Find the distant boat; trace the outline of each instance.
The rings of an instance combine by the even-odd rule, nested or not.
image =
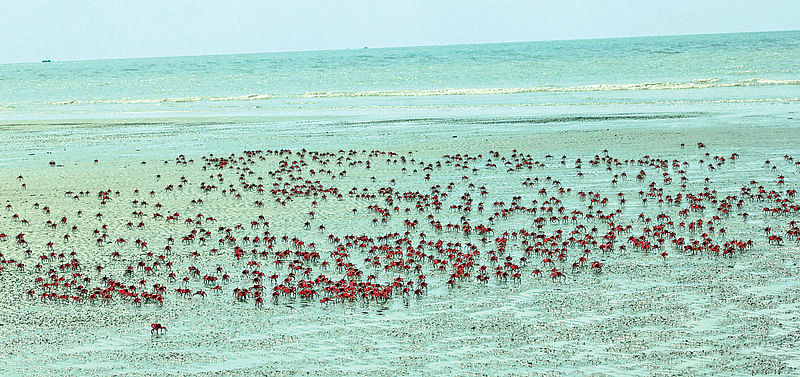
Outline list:
[[[53,61],[50,59],[44,59],[40,62],[45,63],[50,63]]]

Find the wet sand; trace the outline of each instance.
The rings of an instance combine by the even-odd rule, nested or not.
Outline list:
[[[740,187],[758,187],[785,192],[798,186],[798,170],[784,155],[800,159],[800,125],[771,126],[768,119],[702,125],[682,119],[622,121],[616,124],[570,122],[540,126],[525,124],[471,125],[332,125],[326,128],[268,128],[231,124],[122,126],[57,126],[7,135],[8,157],[0,170],[0,198],[13,209],[0,209],[0,231],[10,237],[0,245],[5,258],[26,263],[23,271],[8,262],[0,274],[2,369],[16,375],[472,375],[794,375],[800,367],[799,264],[798,244],[784,235],[797,213],[780,216],[762,215],[763,202],[749,202],[722,221],[726,235],[711,235],[716,241],[753,239],[754,246],[730,257],[683,253],[666,244],[660,252],[635,250],[623,238],[643,233],[639,213],[655,219],[658,213],[670,213],[674,222],[711,218],[716,212],[712,206],[683,220],[676,213],[685,206],[642,204],[637,194],[652,181],[667,194],[704,191],[706,176],[719,198],[740,194]],[[274,249],[290,248],[279,239],[284,234],[315,243],[324,260],[335,246],[327,241],[327,235],[404,233],[403,219],[420,219],[411,237],[415,246],[424,231],[429,239],[478,244],[481,264],[495,243],[482,244],[479,235],[432,231],[425,216],[431,214],[444,225],[468,216],[471,224],[488,224],[488,217],[500,209],[491,204],[522,195],[521,206],[557,196],[568,210],[587,210],[577,191],[594,191],[611,200],[603,212],[623,209],[617,224],[631,224],[634,230],[616,243],[629,249],[603,254],[595,248],[589,259],[603,261],[602,273],[569,268],[581,251],[571,247],[567,261],[555,263],[568,277],[562,282],[529,276],[543,258],[530,256],[520,282],[491,280],[484,286],[470,277],[448,288],[448,275],[424,266],[430,288],[422,297],[396,295],[386,302],[347,302],[321,306],[318,299],[266,299],[262,308],[232,299],[232,289],[254,284],[240,273],[249,257],[236,262],[229,244],[213,255],[222,228],[244,223],[236,238],[265,232],[246,226],[253,217],[265,215],[270,233],[279,237]],[[359,150],[352,160],[367,160],[366,150],[393,151],[409,160],[406,165],[385,162],[386,156],[370,158],[372,166],[321,166],[306,153],[307,166],[293,174],[339,188],[342,200],[298,197],[281,206],[272,194],[241,191],[241,201],[219,192],[230,183],[239,189],[239,170],[202,170],[202,156],[285,148],[327,152]],[[56,253],[75,251],[92,286],[101,285],[103,275],[132,284],[141,279],[169,286],[164,305],[136,305],[119,298],[108,304],[68,303],[26,297],[29,289],[42,290],[34,279],[63,261],[48,261],[41,273],[33,269],[51,239]],[[151,260],[131,241],[144,238],[157,256],[170,236],[177,238],[169,257],[180,280],[191,265],[208,274],[221,265],[232,279],[218,295],[194,277],[187,287],[208,292],[207,298],[181,298],[170,291],[184,285],[167,281],[165,269],[148,276],[123,277],[125,266]],[[376,194],[379,187],[393,187],[400,192],[427,192],[438,183],[449,195],[441,211],[416,212],[413,202],[397,202],[401,210],[384,225],[372,226],[369,205],[384,205],[382,198],[365,200],[347,194],[353,186]],[[660,169],[632,164],[607,169],[587,163],[605,150],[620,161],[649,157],[688,162],[686,190],[679,188],[677,168]],[[214,216],[217,223],[201,226],[214,232],[206,246],[181,244],[179,237],[198,227],[152,219],[153,212]],[[497,157],[497,169],[485,166],[490,149],[509,159],[515,149],[546,166],[509,172]],[[534,215],[515,214],[493,224],[495,238],[505,231],[532,230]],[[267,156],[251,168],[269,190],[277,177],[268,175],[285,156]],[[448,210],[466,192],[486,206],[483,213]],[[384,282],[406,273],[388,273],[363,266],[364,252],[354,249],[350,261]],[[466,170],[444,163],[442,155],[484,155]],[[517,261],[523,254],[522,237],[510,238],[507,254]],[[308,169],[348,170],[346,177],[308,176]],[[712,156],[740,155],[711,172],[706,167]],[[98,247],[91,231],[107,223],[108,242]],[[550,234],[561,228],[568,234],[577,223],[549,223],[540,231]],[[768,245],[764,227],[784,236],[783,246]],[[96,197],[98,190],[120,191],[104,206]],[[161,323],[169,328],[165,335],[151,336],[150,323]],[[343,273],[314,264],[314,272],[339,278]],[[266,274],[288,272],[258,258]],[[198,189],[202,182],[219,184],[221,190],[205,193]],[[582,221],[588,227],[600,228],[599,238],[609,227],[600,221]],[[67,225],[48,230],[44,222],[68,218]],[[573,192],[558,195],[548,175]],[[701,237],[675,225],[672,229],[688,239]],[[61,240],[69,225],[79,227],[67,243]],[[534,189],[521,185],[527,177],[541,179]],[[24,232],[28,247],[15,245],[14,236]],[[127,221],[146,222],[144,229],[127,229]],[[612,175],[623,172],[629,176],[612,187]],[[426,172],[423,165],[439,160],[444,166]],[[661,182],[664,171],[676,180],[670,186]],[[91,193],[75,201],[66,191]],[[25,226],[11,218],[14,212],[31,223]],[[185,176],[184,188],[165,192],[166,185],[180,185]],[[623,191],[628,202],[622,207],[615,193]],[[111,242],[120,236],[130,241],[120,247]],[[175,164],[179,153],[194,163]],[[641,182],[634,178],[641,169],[649,175]],[[22,126],[5,125],[4,132],[22,130]],[[574,160],[584,160],[579,178]],[[482,184],[490,191],[485,198],[478,195]],[[148,200],[149,207],[132,204],[132,200]],[[111,260],[113,250],[121,252],[121,260]],[[132,217],[132,211],[144,211],[145,218]],[[223,173],[224,184],[209,176]],[[736,215],[749,211],[749,220]],[[241,245],[246,250],[263,246]]]

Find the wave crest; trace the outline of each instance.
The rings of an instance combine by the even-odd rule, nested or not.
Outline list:
[[[438,96],[489,95],[501,95],[554,92],[558,93],[567,92],[594,92],[617,91],[701,89],[714,88],[771,86],[800,85],[800,79],[780,80],[758,78],[729,82],[723,82],[716,78],[705,78],[684,82],[650,82],[627,84],[595,84],[566,87],[545,86],[539,87],[501,88],[453,88],[410,90],[382,90],[346,92],[328,91],[309,92],[300,94],[281,96],[291,98],[325,98],[348,97],[415,97]],[[204,101],[251,101],[266,100],[278,97],[270,94],[251,94],[249,95],[220,97],[214,96],[198,96],[174,98],[141,98],[81,100],[67,100],[47,103],[51,105],[96,104],[141,104],[164,103],[188,103]]]
[[[150,98],[138,99],[132,98],[104,100],[100,99],[94,100],[68,100],[47,103],[53,105],[91,104],[140,104],[163,103],[187,103],[205,101],[241,101],[264,100],[274,97],[268,94],[252,94],[250,95],[221,97],[207,96],[182,97],[170,98]]]
[[[544,92],[590,92],[613,91],[646,90],[663,90],[696,89],[757,86],[796,85],[800,85],[800,80],[781,80],[751,79],[732,82],[720,82],[718,78],[695,79],[689,82],[651,82],[628,84],[596,84],[567,87],[555,87],[551,86],[520,88],[455,88],[416,90],[361,91],[357,92],[308,92],[302,96],[309,98],[340,97],[377,97],[388,96],[401,97],[467,95],[481,95],[518,94]]]

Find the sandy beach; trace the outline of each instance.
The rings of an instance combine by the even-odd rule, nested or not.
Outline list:
[[[800,127],[796,122],[770,123],[770,118],[701,121],[705,113],[642,119],[618,115],[612,128],[602,121],[460,123],[408,121],[395,123],[329,123],[325,126],[261,127],[236,121],[211,121],[205,124],[149,123],[2,125],[7,150],[0,172],[0,211],[0,232],[8,236],[0,245],[5,262],[0,277],[2,369],[11,375],[406,375],[794,375],[800,367],[800,322],[798,316],[800,253],[789,223],[799,218],[795,209],[781,215],[764,214],[761,208],[797,205],[789,191],[797,189]],[[314,297],[272,296],[273,288],[289,276],[288,264],[313,242],[320,259],[306,260],[289,286],[324,275],[334,281],[342,279],[390,285],[398,277],[416,282],[407,295],[399,288],[387,299],[338,299],[319,282]],[[418,256],[383,257],[375,268],[366,263],[371,245],[393,245],[399,237],[410,247],[452,262],[444,267]],[[590,244],[567,243],[564,260],[524,250],[538,238],[519,234],[523,230],[543,235],[582,238]],[[703,249],[693,254],[671,242],[680,237],[690,240],[713,239],[712,244],[752,240],[752,245],[724,255]],[[432,245],[437,241],[459,243],[449,254],[478,250],[468,277],[453,278],[456,261]],[[137,303],[119,293],[121,287],[134,286],[139,294],[153,291],[153,284],[164,285],[163,304]],[[597,211],[614,214],[614,226],[629,226],[605,253],[598,246],[611,227],[608,221],[584,216]],[[76,286],[107,288],[109,279],[120,283],[107,302],[80,294]],[[705,209],[680,215],[690,202],[657,204],[657,199],[698,194]],[[429,222],[491,226],[491,234],[436,229]],[[335,267],[337,246],[346,249],[348,261],[365,275],[356,278]],[[430,201],[403,200],[403,193],[439,194],[442,210],[434,210]],[[255,290],[254,284],[263,285],[263,307],[252,296],[237,301],[234,288]],[[338,190],[294,195],[269,191],[297,186]],[[627,238],[667,239],[658,249],[639,249]],[[229,274],[229,282],[205,284],[199,276]],[[126,272],[126,267],[158,262],[158,270]],[[363,246],[346,244],[346,235],[371,237]],[[520,278],[495,276],[495,271],[515,272],[504,261],[519,267]],[[207,163],[213,157],[232,157],[223,169]],[[258,244],[246,241],[267,232],[276,241]],[[575,220],[547,221],[560,208]],[[174,290],[206,291],[206,296],[181,297]],[[194,230],[209,241],[180,242]],[[58,268],[74,258],[82,264],[80,270]],[[152,322],[168,327],[165,334],[151,334]],[[745,199],[744,187],[755,196],[762,186],[764,199]],[[477,281],[481,265],[488,266],[487,283]],[[722,200],[734,205],[726,216],[718,209]],[[304,241],[305,247],[281,240],[283,235]],[[550,279],[551,267],[563,272],[566,278]],[[684,225],[701,219],[702,229],[690,230]],[[401,259],[411,267],[383,268]],[[270,226],[250,227],[261,215]],[[417,296],[413,293],[422,280],[429,286]],[[598,193],[596,204],[578,193]],[[153,216],[181,214],[175,222]],[[653,235],[657,225],[674,235]],[[70,298],[40,298],[45,291]],[[397,237],[385,242],[375,238],[396,233]],[[782,236],[782,243],[770,243],[769,235]],[[601,271],[590,268],[592,260],[602,263]],[[640,192],[655,194],[644,204]],[[586,265],[571,267],[584,254]],[[374,209],[386,207],[390,215],[382,216]],[[135,239],[146,241],[148,249],[137,247]],[[266,275],[254,283],[254,269]],[[497,262],[489,258],[502,245]],[[264,193],[245,187],[263,185]],[[544,208],[533,214],[520,208]],[[464,209],[467,194],[473,208]],[[267,151],[292,149],[281,155]],[[45,282],[59,283],[46,291]],[[291,256],[274,255],[288,249]]]

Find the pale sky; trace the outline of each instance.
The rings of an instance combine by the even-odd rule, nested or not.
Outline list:
[[[89,0],[85,1],[21,0],[0,0],[0,63],[40,61],[45,58],[56,60],[76,60],[139,57],[197,55],[356,48],[525,41],[780,30],[800,30],[800,0],[672,0],[668,1],[626,0],[398,0],[392,1],[370,0],[296,0],[292,1],[198,0]]]

